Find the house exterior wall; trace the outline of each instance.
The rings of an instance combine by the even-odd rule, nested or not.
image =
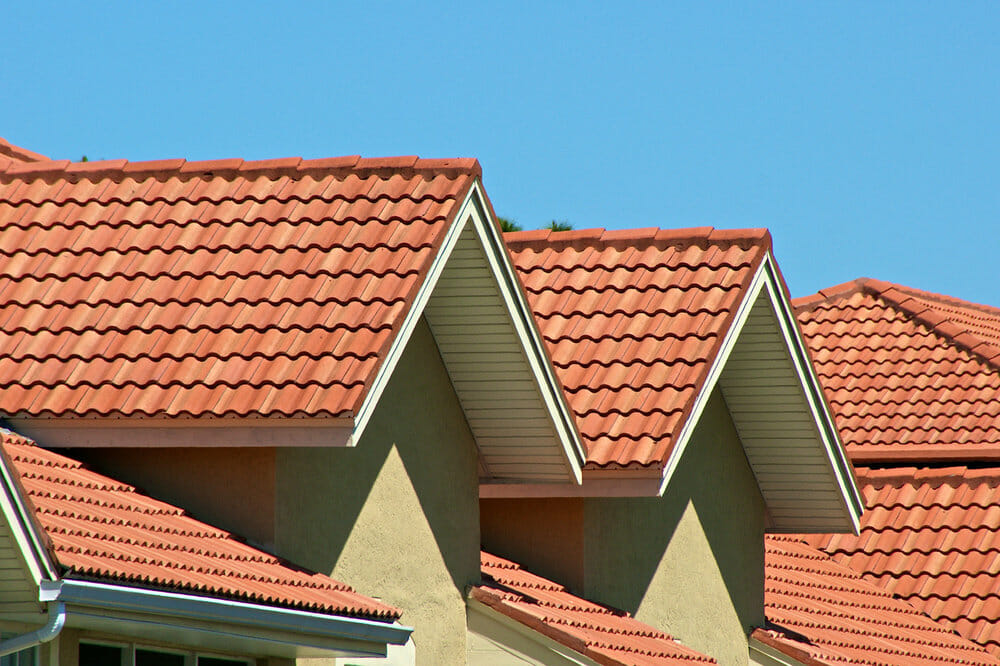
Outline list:
[[[671,633],[688,646],[717,658],[721,664],[748,664],[748,636],[754,627],[764,624],[764,550],[765,506],[721,394],[717,390],[710,400],[662,498],[587,498],[585,509],[585,596],[633,613],[637,619]]]
[[[275,495],[275,450],[271,448],[234,448],[193,447],[189,448],[74,448],[69,455],[100,472],[138,487],[151,496],[182,507],[200,520],[235,533],[268,550],[274,549]]]
[[[765,506],[722,397],[717,390],[711,398],[663,497],[559,499],[494,499],[481,501],[483,543],[497,555],[510,557],[532,572],[547,576],[579,595],[632,613],[637,619],[672,634],[691,647],[717,658],[723,664],[748,664],[748,636],[753,627],[763,625],[764,551]],[[562,522],[580,520],[575,529]]]
[[[277,551],[292,561],[350,583],[358,592],[379,598],[404,610],[400,623],[415,627],[413,639],[419,664],[462,663],[466,653],[465,589],[479,580],[479,531],[477,450],[427,324],[420,321],[356,449],[281,449],[277,451]]]

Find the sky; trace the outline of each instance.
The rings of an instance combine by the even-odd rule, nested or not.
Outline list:
[[[368,2],[9,3],[0,34],[0,138],[57,159],[195,159],[409,155],[478,158],[495,211],[529,229],[562,219],[579,228],[769,227],[776,257],[793,297],[862,277],[873,277],[1000,307],[1000,2],[558,3]]]

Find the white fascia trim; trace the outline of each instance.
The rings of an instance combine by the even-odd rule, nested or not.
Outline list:
[[[692,409],[679,434],[677,440],[664,469],[659,491],[659,496],[664,493],[674,473],[689,442],[730,355],[734,348],[740,333],[764,285],[766,274],[764,266],[767,262],[766,257],[749,284],[743,300],[739,305],[732,324],[725,333],[718,353],[710,366],[706,379],[694,402]]]
[[[348,440],[348,446],[356,446],[360,440],[391,377],[449,259],[469,218],[469,211],[472,206],[472,196],[474,186],[456,214],[448,230],[423,282],[420,286],[414,301],[406,315],[374,380],[355,418],[353,431]]]
[[[785,654],[774,648],[763,643],[757,639],[751,637],[749,640],[749,650],[751,655],[756,654],[762,655],[776,664],[782,666],[806,666],[803,663]]]
[[[469,197],[474,196],[474,213],[472,217],[474,228],[480,239],[492,272],[497,279],[500,292],[508,311],[512,314],[512,321],[549,414],[577,485],[582,482],[582,469],[586,459],[585,449],[575,424],[575,419],[565,400],[561,384],[556,377],[533,313],[523,293],[514,267],[496,222],[490,216],[480,184],[477,180]]]
[[[38,531],[20,494],[18,485],[15,481],[5,458],[0,463],[0,508],[36,586],[58,577],[56,570],[48,555],[48,551],[41,536]]]
[[[571,663],[579,664],[581,666],[598,666],[598,663],[573,649],[558,642],[478,601],[470,598],[466,601],[469,611],[479,614],[494,622],[503,626],[548,651]]]
[[[719,352],[710,368],[706,381],[696,398],[691,414],[684,425],[665,468],[660,493],[664,492],[694,431],[711,394],[716,386],[728,359],[738,341],[740,333],[761,292],[765,290],[768,297],[806,398],[843,500],[856,534],[864,504],[853,478],[852,468],[848,462],[833,418],[826,406],[821,387],[798,329],[791,307],[780,284],[772,253],[768,251],[752,280],[738,308],[733,322],[723,339]]]
[[[581,483],[585,452],[571,413],[553,372],[532,312],[518,287],[516,274],[500,235],[488,214],[480,181],[476,180],[458,211],[403,323],[354,421],[354,430],[347,445],[354,446],[359,441],[402,354],[466,225],[471,221],[483,247],[490,269],[497,281],[500,293],[509,312],[514,326],[565,454],[568,467],[576,485]]]
[[[108,584],[64,579],[55,581],[43,581],[40,587],[40,600],[132,613],[145,613],[164,616],[183,621],[211,622],[233,624],[250,628],[309,635],[320,637],[402,645],[409,639],[414,629],[391,623],[266,606],[255,604]]]
[[[832,468],[853,527],[853,533],[858,534],[861,516],[865,508],[864,501],[854,481],[853,468],[848,460],[834,419],[828,408],[823,391],[790,303],[785,296],[779,280],[772,255],[769,250],[762,267],[767,273],[766,285],[771,302],[800,383],[805,392],[813,420],[817,425],[827,459]]]

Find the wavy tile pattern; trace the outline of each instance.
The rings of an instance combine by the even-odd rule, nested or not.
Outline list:
[[[462,198],[481,171],[474,160],[366,159],[351,157],[326,160],[300,160],[185,162],[8,162],[0,166],[0,411],[11,416],[154,416],[348,416],[357,411]]]
[[[137,585],[161,590],[178,591],[326,613],[390,620],[400,617],[399,610],[355,593],[350,587],[321,574],[308,572],[239,541],[231,534],[191,518],[183,510],[139,493],[135,488],[91,471],[72,459],[41,448],[21,436],[6,432],[2,440],[3,452],[34,512],[35,519],[50,541],[52,551],[65,577]]]
[[[904,601],[894,598],[890,592],[864,580],[855,572],[794,537],[766,536],[765,612],[770,626],[755,631],[754,637],[792,655],[805,655],[819,663],[864,664],[874,666],[937,664],[996,664],[1000,662],[977,645],[951,632]]]
[[[576,597],[556,583],[527,572],[514,562],[483,552],[481,561],[484,584],[473,588],[471,597],[602,664],[614,666],[662,666],[717,663],[715,659],[701,654],[679,643],[666,634],[636,620],[625,613]]]
[[[927,468],[900,467],[883,469],[857,468],[857,478],[868,508],[864,515],[860,535],[813,535],[803,538],[893,594],[901,598],[949,628],[985,647],[1000,658],[1000,487],[1000,467],[973,469],[963,467]]]
[[[990,309],[872,280],[862,280],[795,301],[800,323],[850,457],[858,461],[1000,459],[1000,402],[993,398],[1000,393],[1000,375],[993,348],[1000,314]]]
[[[532,231],[504,235],[567,398],[588,451],[588,467],[658,467],[665,463],[751,278],[771,245],[767,230],[725,231],[703,228],[678,230],[643,229],[631,231],[584,230],[564,232]]]

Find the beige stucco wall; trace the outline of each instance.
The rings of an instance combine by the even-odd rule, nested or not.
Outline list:
[[[717,658],[722,665],[743,665],[748,663],[747,637],[754,627],[763,625],[764,550],[765,506],[720,393],[714,393],[662,498],[587,499],[585,510],[585,595],[633,613],[637,619],[670,632],[688,645]]]
[[[479,580],[479,531],[477,450],[427,325],[420,322],[359,444],[352,449],[281,449],[277,451],[277,552],[295,562],[349,583],[357,590],[403,609],[402,623],[413,627],[418,664],[462,663],[466,648],[464,589]]]
[[[149,495],[184,508],[200,520],[243,536],[251,542],[267,549],[274,548],[275,464],[275,450],[271,448],[193,448],[135,448],[73,449],[69,454],[100,472],[137,486]]]
[[[663,497],[507,500],[483,500],[483,542],[498,555],[511,557],[528,568],[567,586],[573,592],[629,612],[728,665],[748,663],[747,637],[752,628],[763,623],[764,536],[765,507],[722,396],[716,391],[704,411],[695,432]],[[579,534],[562,522],[582,518]]]

